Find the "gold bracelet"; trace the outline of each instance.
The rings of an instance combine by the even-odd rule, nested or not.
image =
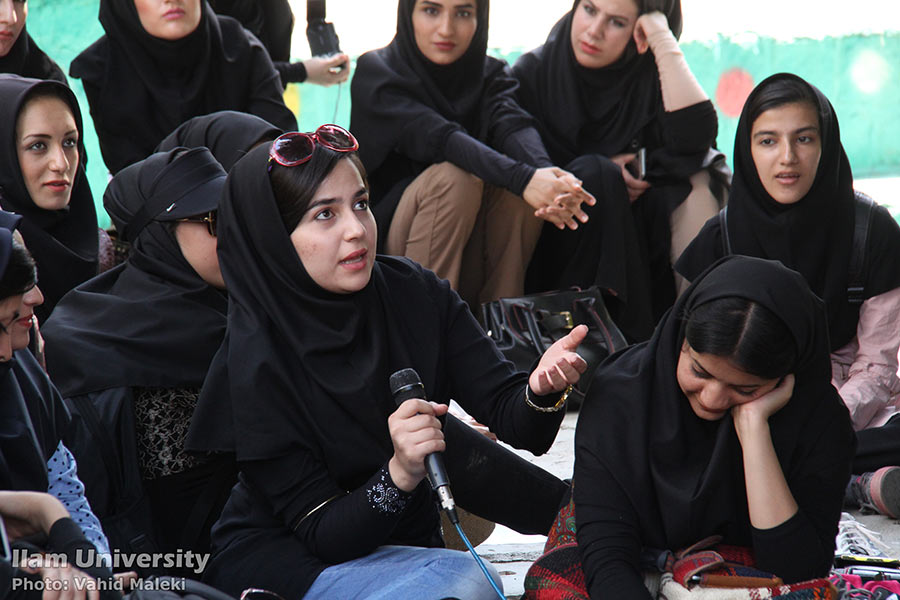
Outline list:
[[[551,407],[545,407],[535,404],[530,398],[530,386],[526,383],[525,396],[525,403],[531,408],[539,412],[546,413],[552,413],[557,412],[563,408],[569,396],[573,390],[573,385],[569,384],[561,394],[559,400]]]

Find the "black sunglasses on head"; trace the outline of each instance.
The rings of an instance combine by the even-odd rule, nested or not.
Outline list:
[[[209,234],[215,238],[217,235],[217,211],[210,211],[204,215],[200,215],[178,219],[175,222],[193,222],[206,224]]]

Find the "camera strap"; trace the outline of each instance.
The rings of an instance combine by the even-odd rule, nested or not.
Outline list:
[[[307,0],[307,25],[317,21],[321,22],[325,20],[326,14],[326,0]]]

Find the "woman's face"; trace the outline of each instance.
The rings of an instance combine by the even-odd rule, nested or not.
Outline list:
[[[463,56],[472,41],[478,25],[475,0],[416,0],[412,15],[412,23],[418,49],[428,60],[438,65],[450,65]]]
[[[27,191],[35,205],[44,210],[59,210],[69,205],[79,158],[78,145],[79,135],[74,117],[70,108],[63,100],[52,96],[39,96],[26,102],[17,119],[16,128],[17,155]]]
[[[24,28],[28,11],[26,0],[0,0],[0,58],[5,57],[10,51]]]
[[[202,13],[201,6],[201,0],[133,0],[141,23],[145,31],[152,36],[165,40],[173,41],[181,39],[195,31],[199,25]]]
[[[779,204],[793,204],[804,198],[814,183],[821,154],[821,132],[816,108],[808,102],[796,102],[779,106],[763,112],[754,121],[751,134],[751,154],[760,180],[767,193]]]
[[[580,0],[574,11],[571,29],[571,44],[577,62],[583,67],[593,69],[605,67],[615,63],[623,54],[633,35],[634,27],[638,17],[638,7],[634,0]]]
[[[175,224],[175,236],[184,257],[198,275],[208,284],[219,289],[225,289],[225,284],[220,267],[217,254],[217,238],[210,234],[209,229],[206,224],[192,221],[182,221]]]
[[[44,300],[42,293],[37,285],[36,285],[22,295],[13,297],[18,299],[15,315],[12,325],[8,327],[8,331],[11,337],[11,344],[14,351],[26,348],[30,342],[30,331],[33,325],[34,319],[34,308],[42,304]]]
[[[363,289],[369,281],[374,264],[377,234],[374,218],[369,208],[369,193],[355,165],[348,159],[341,159],[327,177],[323,180],[311,201],[309,207],[290,237],[299,257],[307,272],[320,287],[333,293],[352,293]]]
[[[778,383],[778,379],[766,379],[747,373],[735,365],[729,359],[710,354],[695,352],[685,340],[678,358],[676,377],[680,388],[687,398],[695,414],[702,419],[712,421],[722,419],[733,406],[750,402],[773,390]]]

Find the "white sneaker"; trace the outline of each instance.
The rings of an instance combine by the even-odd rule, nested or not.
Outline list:
[[[851,515],[847,513],[842,513],[839,523],[839,529],[836,539],[836,546],[835,555],[845,555],[849,554],[876,557],[890,557],[891,548],[882,541],[879,534],[870,530],[865,527]]]

